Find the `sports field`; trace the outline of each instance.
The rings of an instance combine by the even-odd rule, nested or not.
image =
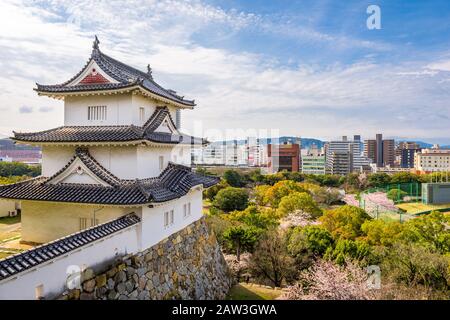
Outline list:
[[[427,211],[439,209],[443,209],[450,208],[450,203],[447,204],[435,205],[424,204],[420,202],[415,202],[411,203],[405,203],[397,204],[397,207],[404,210],[409,214],[415,214]]]

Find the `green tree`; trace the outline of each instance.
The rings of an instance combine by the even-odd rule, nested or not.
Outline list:
[[[223,175],[223,178],[230,186],[240,188],[238,187],[242,187],[246,184],[245,183],[243,176],[238,172],[234,170],[226,170]]]
[[[10,177],[0,177],[0,185],[11,184],[19,182],[30,178],[26,176],[12,176]]]
[[[318,256],[321,257],[328,249],[328,248],[333,246],[334,241],[329,231],[319,226],[310,225],[312,226],[298,227],[293,229],[289,236],[288,245],[288,251],[296,260],[298,266],[302,269],[309,267],[313,258]]]
[[[259,206],[264,206],[267,204],[267,200],[268,200],[266,196],[267,191],[272,187],[268,185],[260,185],[253,188],[253,195],[255,199],[256,204],[261,205]]]
[[[412,243],[396,242],[390,250],[385,250],[385,255],[381,264],[381,269],[390,277],[397,282],[403,283],[409,286],[421,285],[436,290],[442,290],[447,292],[450,288],[449,262],[449,258],[441,255],[428,248]]]
[[[249,174],[249,179],[254,182],[256,183],[260,183],[264,182],[264,175],[262,174],[260,169],[258,169],[251,171]]]
[[[373,173],[368,176],[368,186],[371,187],[383,187],[390,183],[391,182],[391,178],[388,174],[384,173]]]
[[[366,242],[355,240],[357,241],[346,239],[341,239],[336,242],[335,248],[329,247],[326,252],[324,258],[331,260],[340,265],[343,265],[346,261],[351,260],[361,261],[364,259],[369,259],[371,252],[371,248]]]
[[[407,192],[404,191],[400,189],[392,189],[387,192],[387,198],[392,200],[394,201],[403,200],[404,197],[408,195]]]
[[[313,199],[308,193],[304,192],[294,192],[282,198],[279,204],[277,211],[280,216],[285,216],[296,211],[301,211],[309,214],[313,217],[317,217],[321,215],[322,211],[317,205]]]
[[[273,208],[277,208],[282,198],[294,192],[305,192],[306,190],[302,187],[300,183],[288,180],[284,180],[276,183],[271,188],[267,189],[265,196],[265,201],[270,204]]]
[[[279,216],[277,215],[275,210],[266,208],[259,208],[254,205],[249,205],[245,210],[241,211],[234,211],[226,215],[226,219],[233,221],[237,221],[245,224],[251,226],[262,229],[266,229],[277,226],[279,223]]]
[[[414,242],[418,244],[432,249],[437,250],[443,254],[450,253],[450,216],[440,212],[435,211],[431,213],[408,221],[404,223],[403,230],[401,238],[409,242]]]
[[[362,224],[361,229],[364,234],[364,239],[369,245],[378,246],[390,246],[394,243],[399,240],[404,224],[397,221],[386,221],[379,219],[374,220],[367,220]]]
[[[256,247],[250,262],[250,268],[255,276],[265,280],[268,279],[274,286],[279,287],[283,284],[284,281],[291,282],[294,278],[297,272],[294,259],[287,253],[287,238],[285,234],[275,229],[273,229],[263,234]]]
[[[41,166],[30,166],[22,163],[16,162],[0,162],[0,176],[4,177],[21,176],[26,176],[33,177],[37,176],[41,174]]]
[[[367,220],[371,220],[371,218],[363,209],[356,207],[348,205],[344,205],[335,209],[325,211],[325,213],[319,219],[324,227],[333,235],[333,238],[337,239],[341,238],[344,239],[354,239],[357,237],[362,235],[361,225]]]
[[[418,175],[413,173],[407,172],[397,172],[399,173],[395,173],[391,176],[391,180],[390,183],[394,184],[407,183],[411,183],[420,182],[420,179]]]
[[[225,230],[223,234],[223,238],[229,249],[233,250],[236,254],[238,262],[240,260],[240,256],[241,252],[247,250],[251,251],[256,243],[260,234],[260,230],[254,227],[242,226],[233,226]]]
[[[214,206],[219,209],[227,212],[235,210],[243,210],[247,207],[248,203],[248,192],[244,189],[232,187],[226,187],[228,188],[221,189],[214,198],[213,205]]]
[[[219,191],[228,187],[229,187],[228,183],[224,180],[221,180],[219,183],[211,187],[204,190],[204,196],[212,202]]]

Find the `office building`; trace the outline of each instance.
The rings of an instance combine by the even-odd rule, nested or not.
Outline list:
[[[285,143],[280,145],[274,144],[267,144],[268,164],[268,173],[275,173],[281,171],[299,172],[300,163],[300,144]]]
[[[309,148],[305,154],[301,156],[301,161],[302,173],[309,174],[325,174],[326,157],[322,149],[320,149],[314,144],[310,149]]]
[[[364,156],[368,158],[379,167],[388,166],[394,166],[395,162],[395,141],[392,139],[383,139],[381,134],[376,134],[376,139],[369,139],[364,141]]]

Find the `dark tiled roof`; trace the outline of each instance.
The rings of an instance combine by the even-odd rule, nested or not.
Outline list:
[[[169,89],[165,89],[154,81],[149,67],[148,72],[143,72],[108,56],[100,51],[98,44],[97,38],[94,44],[91,57],[81,71],[69,80],[61,84],[53,85],[45,85],[37,84],[37,91],[42,92],[54,93],[63,92],[73,92],[82,91],[119,89],[137,85],[157,95],[178,103],[188,106],[195,106],[195,100],[185,100],[184,97],[177,95],[175,91]],[[69,84],[82,74],[93,59],[103,71],[118,82],[114,84],[93,84],[69,86]]]
[[[208,142],[203,139],[183,134],[178,132],[173,134],[168,133],[156,132],[155,131],[166,117],[168,117],[173,126],[176,127],[167,107],[157,107],[155,111],[144,126],[126,125],[87,126],[64,126],[44,131],[31,133],[20,133],[14,132],[14,140],[26,142],[44,143],[61,142],[71,143],[82,142],[124,142],[146,140],[157,143],[180,144],[204,144]]]
[[[0,261],[0,281],[15,275],[59,256],[75,250],[88,244],[117,232],[140,222],[140,218],[134,214],[129,214],[114,220],[91,228],[68,236],[38,247],[7,258]]]
[[[81,203],[112,205],[140,205],[155,202],[163,202],[179,198],[184,195],[193,187],[198,185],[202,185],[206,188],[218,183],[219,179],[215,177],[202,176],[192,172],[191,168],[181,165],[170,163],[164,171],[158,177],[145,179],[127,180],[120,179],[116,181],[117,178],[97,163],[90,163],[90,170],[96,174],[101,180],[113,179],[112,186],[107,186],[96,184],[54,183],[50,183],[55,176],[49,177],[40,177],[13,184],[0,186],[0,198],[23,200]],[[94,161],[88,154],[84,157],[90,158],[87,162]],[[55,175],[61,174],[68,165]]]
[[[51,181],[63,173],[76,159],[80,159],[85,166],[100,179],[105,182],[111,186],[117,186],[121,184],[121,179],[112,174],[111,172],[106,169],[100,164],[91,156],[86,148],[77,148],[75,152],[75,156],[70,160],[66,166],[65,166],[59,171],[49,178],[47,182]]]

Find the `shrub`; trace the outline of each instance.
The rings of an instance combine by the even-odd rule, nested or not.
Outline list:
[[[297,265],[301,267],[309,266],[312,261],[312,258],[316,256],[322,256],[328,249],[328,248],[333,246],[334,241],[330,233],[325,229],[319,226],[310,226],[294,228],[290,234],[288,244],[288,252],[297,260]]]
[[[234,170],[226,170],[223,175],[223,178],[228,184],[229,185],[233,187],[242,187],[246,184],[245,183],[243,176],[238,172]]]
[[[218,192],[223,189],[229,186],[227,182],[223,180],[222,179],[219,183],[205,190],[204,191],[204,196],[211,201],[213,201]]]
[[[359,236],[363,235],[361,228],[362,224],[367,220],[371,220],[371,218],[363,209],[349,205],[345,205],[338,208],[326,211],[319,219],[324,227],[332,234],[335,239],[341,238],[346,239],[354,239]]]
[[[290,282],[294,279],[296,274],[295,261],[287,252],[286,239],[287,241],[285,234],[275,229],[273,229],[263,234],[255,249],[250,262],[250,267],[252,271],[252,274],[261,279],[268,279],[274,286],[279,287],[283,284],[284,281]]]
[[[381,268],[396,282],[405,284],[409,286],[422,285],[426,287],[430,287],[436,290],[442,290],[446,291],[450,289],[449,258],[441,255],[428,248],[412,243],[403,243],[399,242],[394,244],[392,248],[386,250],[386,254],[382,262]]]
[[[298,212],[298,211],[310,214],[312,218],[320,216],[322,212],[313,199],[308,193],[304,192],[294,192],[282,198],[279,204],[277,211],[280,216],[286,216],[294,212]]]
[[[218,208],[222,210],[227,212],[235,210],[243,210],[247,207],[248,203],[248,192],[244,189],[232,187],[226,187],[228,188],[221,189],[214,198],[213,205]]]
[[[407,192],[404,191],[399,189],[391,189],[391,190],[387,192],[387,198],[393,201],[402,200],[403,200],[404,197],[408,195]]]
[[[279,223],[279,218],[275,210],[266,208],[259,208],[255,205],[251,205],[242,211],[234,211],[226,215],[226,219],[243,223],[249,226],[253,226],[262,229],[267,229],[270,227],[276,227]]]
[[[236,253],[237,261],[240,261],[240,255],[242,251],[247,250],[252,251],[254,246],[257,241],[258,237],[261,233],[261,231],[254,227],[240,226],[233,226],[224,231],[223,238],[228,248]]]
[[[331,260],[340,265],[342,265],[348,261],[361,261],[365,259],[370,259],[371,252],[371,248],[366,242],[360,241],[355,241],[347,239],[339,239],[334,247],[329,247],[324,257],[327,259]]]
[[[268,189],[267,190],[265,196],[264,201],[269,204],[274,208],[278,207],[278,205],[282,198],[294,192],[306,192],[306,190],[302,187],[300,183],[288,180],[278,182]]]

